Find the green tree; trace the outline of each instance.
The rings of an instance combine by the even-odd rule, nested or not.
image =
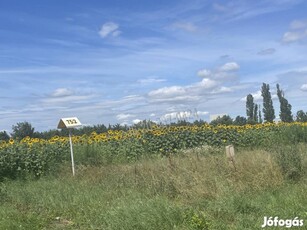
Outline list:
[[[307,122],[307,111],[306,114],[303,110],[299,110],[298,112],[297,110],[296,121],[301,122]]]
[[[280,105],[280,114],[279,114],[281,121],[286,122],[292,122],[293,120],[292,112],[291,111],[292,107],[291,104],[289,104],[287,99],[284,96],[284,92],[280,89],[279,84],[276,85],[277,89],[277,95],[279,99]]]
[[[228,115],[225,115],[221,117],[219,116],[214,120],[209,123],[212,125],[217,125],[221,124],[228,125],[232,125],[233,123],[233,122],[232,118]]]
[[[237,116],[233,122],[234,125],[243,125],[247,124],[247,119],[246,118],[241,116]]]
[[[256,104],[254,104],[253,120],[255,123],[258,123],[258,105]]]
[[[253,121],[254,117],[254,99],[252,95],[250,94],[248,94],[246,98],[246,109],[247,119],[249,122]]]
[[[27,136],[32,137],[34,137],[34,129],[30,123],[26,121],[24,122],[20,122],[15,125],[12,126],[13,133],[11,134],[14,139],[21,139]]]
[[[267,122],[273,122],[273,121],[275,118],[275,113],[271,96],[269,84],[267,84],[263,83],[262,87],[261,94],[263,98],[263,107],[264,121]]]
[[[10,137],[6,131],[1,131],[0,134],[0,141],[7,141],[11,138]]]
[[[193,123],[194,125],[201,126],[205,124],[207,124],[207,122],[201,119],[197,120],[196,119]]]

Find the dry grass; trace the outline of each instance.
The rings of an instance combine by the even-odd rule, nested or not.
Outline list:
[[[196,199],[201,199],[205,198],[212,199],[223,196],[230,191],[237,192],[259,190],[282,185],[283,181],[282,175],[278,166],[274,161],[271,154],[263,150],[253,151],[241,151],[237,153],[235,158],[236,170],[223,154],[208,154],[202,149],[198,149],[190,152],[168,158],[161,158],[141,161],[133,164],[121,165],[112,165],[101,167],[89,167],[81,166],[77,172],[77,178],[84,180],[91,184],[104,183],[107,187],[113,180],[113,186],[120,187],[127,187],[140,190],[150,195],[166,195],[169,197],[190,202]]]

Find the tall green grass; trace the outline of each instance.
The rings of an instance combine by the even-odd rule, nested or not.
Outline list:
[[[307,182],[305,177],[307,168],[306,145],[302,144],[292,148],[281,148],[286,152],[297,152],[299,159],[279,156],[280,150],[276,149],[271,151],[239,149],[236,153],[235,159],[236,167],[227,161],[223,148],[206,147],[188,150],[168,157],[153,157],[130,163],[122,163],[118,162],[103,165],[77,164],[75,177],[71,176],[70,164],[64,165],[60,173],[56,176],[44,177],[37,180],[10,180],[1,182],[0,191],[0,229],[123,229],[260,229],[264,216],[278,216],[285,219],[297,217],[307,220],[306,210],[307,204]],[[300,165],[299,177],[293,178],[288,176],[284,168]]]

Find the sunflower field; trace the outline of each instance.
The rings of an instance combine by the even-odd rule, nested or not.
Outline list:
[[[93,132],[89,135],[75,136],[72,137],[74,145],[75,156],[77,164],[106,164],[114,162],[126,161],[134,161],[144,156],[153,154],[165,156],[176,153],[181,150],[204,146],[224,146],[232,144],[236,147],[258,148],[257,147],[271,148],[275,145],[281,144],[293,144],[301,142],[307,142],[307,123],[298,122],[288,123],[283,123],[268,123],[252,125],[237,126],[229,125],[231,126],[222,125],[214,126],[206,124],[200,126],[194,125],[174,126],[155,126],[145,129],[131,129],[127,131],[121,131],[109,130],[103,133],[99,133]],[[39,177],[54,171],[64,162],[70,160],[69,147],[69,141],[68,137],[54,136],[47,140],[43,139],[27,137],[19,141],[11,139],[9,141],[0,143],[0,180],[7,178],[13,178],[29,176]]]

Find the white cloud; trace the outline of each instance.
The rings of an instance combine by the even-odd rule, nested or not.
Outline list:
[[[187,93],[184,87],[178,86],[173,86],[169,87],[165,87],[155,90],[152,91],[147,94],[151,97],[172,97],[185,95]]]
[[[262,100],[263,99],[261,94],[261,90],[258,90],[257,92],[250,94],[253,96],[254,102],[258,102]],[[241,98],[241,101],[246,101],[247,97],[246,95],[245,97]]]
[[[278,98],[277,94],[272,94],[271,98],[272,96],[272,100],[277,99],[278,99]]]
[[[104,38],[111,35],[111,36],[116,37],[120,35],[121,31],[118,30],[119,26],[119,25],[113,22],[108,22],[104,24],[103,24],[99,32],[99,35],[103,38]]]
[[[227,63],[226,63],[215,70],[211,71],[207,69],[202,69],[197,72],[197,75],[207,80],[203,80],[205,81],[201,83],[207,83],[209,78],[209,80],[211,80],[228,81],[233,80],[237,77],[236,72],[236,71],[240,69],[240,67],[238,63],[234,62],[229,62]],[[217,85],[215,84],[214,84],[215,86]]]
[[[198,116],[202,116],[207,115],[210,113],[206,111],[198,111],[196,112]]]
[[[155,78],[148,78],[146,79],[140,79],[136,82],[142,84],[151,84],[163,82],[167,81],[165,79]]]
[[[200,77],[208,79],[212,79],[222,81],[226,81],[233,80],[237,77],[235,72],[240,69],[240,65],[235,62],[229,62],[219,67],[214,70],[202,69],[197,72],[197,75]]]
[[[201,69],[203,70],[199,70],[197,73],[197,74],[199,77],[208,78],[212,76],[212,75],[211,71],[206,69]]]
[[[212,91],[214,92],[211,93],[226,93],[233,92],[233,90],[229,87],[228,87],[223,86],[219,88]]]
[[[199,70],[196,74],[204,79],[199,82],[184,86],[175,86],[165,87],[149,92],[148,95],[149,99],[158,102],[195,102],[201,100],[199,99],[206,100],[203,96],[207,95],[228,93],[234,91],[229,87],[222,86],[223,82],[228,81],[228,82],[233,80],[237,78],[235,71],[241,67],[235,62],[229,62],[220,67],[213,71],[206,69]]]
[[[225,82],[226,81],[232,81],[236,79],[237,78],[237,74],[235,74],[235,73],[231,71],[227,72],[219,71],[214,74],[214,79],[217,80]]]
[[[291,22],[290,26],[290,30],[285,33],[284,34],[282,40],[283,43],[291,43],[300,41],[306,38],[307,38],[307,20],[295,20]]]
[[[258,90],[258,91],[252,94],[252,95],[254,99],[254,101],[259,101],[263,100],[263,98],[261,94],[261,90]]]
[[[290,43],[298,41],[304,39],[307,35],[306,31],[288,31],[290,32],[286,32],[283,36],[282,41],[285,43]]]
[[[73,91],[67,88],[59,88],[57,89],[52,93],[51,94],[52,97],[64,97],[73,95],[74,93]]]
[[[78,94],[74,91],[70,89],[66,88],[58,88],[55,90],[50,94],[44,98],[43,97],[40,101],[44,104],[42,106],[48,105],[49,108],[50,106],[50,104],[67,104],[67,106],[64,106],[67,108],[74,104],[83,102],[87,102],[91,99],[95,97],[95,95],[93,94]]]
[[[209,79],[210,78],[203,78],[201,82],[196,84],[196,86],[201,88],[204,89],[211,89],[215,87],[219,84],[217,81]]]
[[[303,91],[307,91],[307,84],[304,84],[299,88]]]
[[[235,62],[231,62],[227,63],[220,67],[219,70],[225,72],[236,71],[241,67]]]
[[[143,98],[139,95],[127,95],[129,96],[125,96],[124,95],[123,100],[127,100],[128,102],[128,100],[135,101],[142,99]]]
[[[261,94],[261,90],[256,91],[258,92],[252,93],[253,99],[254,97],[254,102],[260,102],[264,99],[263,98]],[[276,93],[277,92],[272,92],[271,90],[271,98],[273,99],[277,99],[278,97]],[[246,101],[246,97],[242,97],[244,98],[241,98],[241,101]]]
[[[119,114],[117,115],[116,116],[117,120],[125,120],[135,116],[131,115],[132,114]]]
[[[307,20],[296,20],[292,21],[290,25],[290,29],[295,30],[300,29],[307,28]]]
[[[216,87],[220,84],[220,83],[214,80],[212,80],[208,78],[205,78],[201,81],[190,85],[182,86],[175,86],[165,87],[155,90],[152,91],[148,93],[149,98],[155,101],[161,101],[159,102],[166,101],[172,102],[185,101],[185,102],[192,101],[196,101],[200,99],[201,95],[208,94]]]
[[[131,122],[133,122],[133,124],[137,124],[143,120],[137,119],[135,119]]]

